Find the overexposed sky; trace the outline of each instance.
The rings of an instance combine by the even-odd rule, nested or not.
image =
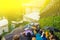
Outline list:
[[[17,14],[20,9],[21,11],[22,6],[28,6],[29,4],[30,7],[30,5],[34,7],[35,6],[39,7],[39,5],[41,10],[47,5],[50,0],[0,0],[0,15],[2,13],[6,13],[10,11],[10,12],[13,11],[17,12]],[[28,5],[27,5],[27,4],[28,4]]]

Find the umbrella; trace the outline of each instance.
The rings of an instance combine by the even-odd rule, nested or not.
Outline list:
[[[46,30],[55,31],[56,32],[60,32],[60,30],[56,28],[52,27],[45,27]]]
[[[55,28],[53,27],[45,27],[46,30],[54,31]]]

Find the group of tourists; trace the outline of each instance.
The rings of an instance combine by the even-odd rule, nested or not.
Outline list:
[[[27,28],[23,31],[25,32],[20,33],[20,35],[17,35],[13,36],[13,40],[58,40],[57,36],[55,36],[53,31],[49,30],[49,32],[44,30],[45,29],[42,29],[38,27],[37,26],[39,25],[34,25],[30,28],[32,29]]]

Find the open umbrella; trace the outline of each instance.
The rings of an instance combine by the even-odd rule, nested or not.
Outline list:
[[[46,30],[54,31],[54,27],[45,27],[45,31]]]

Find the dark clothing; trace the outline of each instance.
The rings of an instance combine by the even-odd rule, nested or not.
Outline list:
[[[42,37],[43,40],[47,40],[47,38],[46,37]]]
[[[26,36],[20,35],[20,40],[27,40],[27,37]]]
[[[27,37],[27,40],[32,40],[32,37]]]
[[[2,39],[2,36],[0,34],[0,40]]]
[[[31,33],[28,32],[26,38],[27,36],[27,40],[32,40],[32,36]]]
[[[54,37],[56,40],[60,40],[59,39],[55,34]]]

